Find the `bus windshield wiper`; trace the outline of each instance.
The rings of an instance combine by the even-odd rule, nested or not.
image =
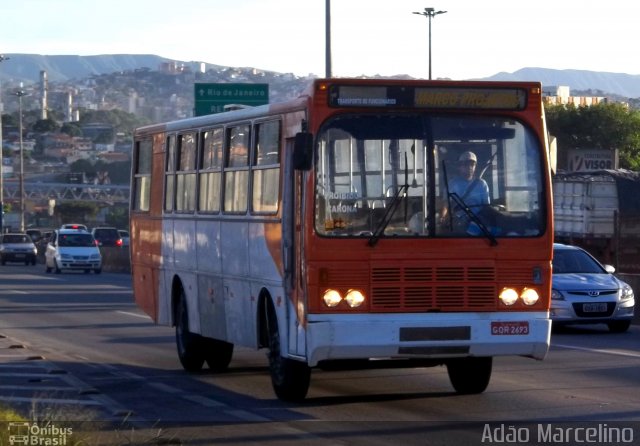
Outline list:
[[[369,239],[368,245],[372,247],[376,245],[380,237],[383,233],[393,217],[393,216],[401,201],[399,199],[402,193],[408,190],[409,185],[405,184],[399,186],[388,207],[387,207],[383,216],[375,230]]]
[[[475,223],[489,240],[491,246],[495,246],[498,244],[497,240],[491,232],[486,226],[479,218],[467,205],[464,201],[457,193],[453,192],[448,194],[449,198],[453,200],[457,206],[457,207],[461,209],[473,223]]]
[[[391,202],[387,208],[381,220],[369,240],[368,245],[372,247],[376,245],[379,239],[392,219],[394,214],[400,203],[399,197],[403,194],[407,194],[409,189],[408,178],[408,165],[407,154],[405,151],[404,156],[405,167],[404,168],[404,184],[399,186]],[[405,209],[404,220],[406,225],[408,209],[408,203],[405,199]]]
[[[410,187],[406,184],[404,184],[399,187],[388,206],[380,222],[371,236],[368,243],[371,247],[375,246],[378,241],[391,221],[396,210],[400,204],[400,200],[399,199],[401,194],[406,191]]]

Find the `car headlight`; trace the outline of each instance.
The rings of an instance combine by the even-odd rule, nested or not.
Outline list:
[[[622,287],[620,297],[620,299],[624,301],[625,300],[633,299],[634,298],[634,294],[633,290],[629,285],[625,283]]]
[[[70,254],[62,253],[60,255],[61,260],[62,259],[72,259],[72,256]]]
[[[92,254],[90,258],[93,260],[101,259],[100,258],[100,254]]]
[[[554,289],[552,289],[551,298],[553,300],[565,300],[562,294],[558,291]]]

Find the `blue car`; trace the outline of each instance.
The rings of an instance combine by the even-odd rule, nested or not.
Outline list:
[[[607,324],[610,331],[619,333],[627,331],[633,318],[635,302],[633,290],[628,284],[614,276],[615,268],[609,265],[603,265],[583,249],[573,246],[555,243],[554,248],[552,290],[550,315],[554,326],[568,324],[591,324],[602,323]]]

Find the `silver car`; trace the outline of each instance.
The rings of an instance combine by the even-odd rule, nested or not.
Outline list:
[[[554,243],[553,273],[550,315],[554,325],[569,324],[588,324],[603,323],[607,324],[611,332],[625,332],[629,327],[634,315],[635,298],[632,288],[626,283],[614,276],[615,268],[609,265],[603,265],[584,250],[578,247]]]
[[[34,265],[36,265],[37,251],[36,247],[31,238],[28,234],[18,233],[8,233],[0,235],[0,262],[3,266],[8,262],[17,262]]]

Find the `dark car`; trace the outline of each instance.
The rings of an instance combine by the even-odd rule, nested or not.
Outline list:
[[[633,290],[629,285],[613,275],[615,269],[609,265],[603,265],[581,248],[556,243],[554,246],[552,290],[550,315],[554,325],[575,324],[590,324],[603,323],[608,325],[610,332],[623,332],[628,329],[634,316],[635,299]]]
[[[122,247],[123,243],[122,239],[119,233],[117,228],[113,227],[97,227],[92,230],[92,234],[99,246],[106,247]]]

